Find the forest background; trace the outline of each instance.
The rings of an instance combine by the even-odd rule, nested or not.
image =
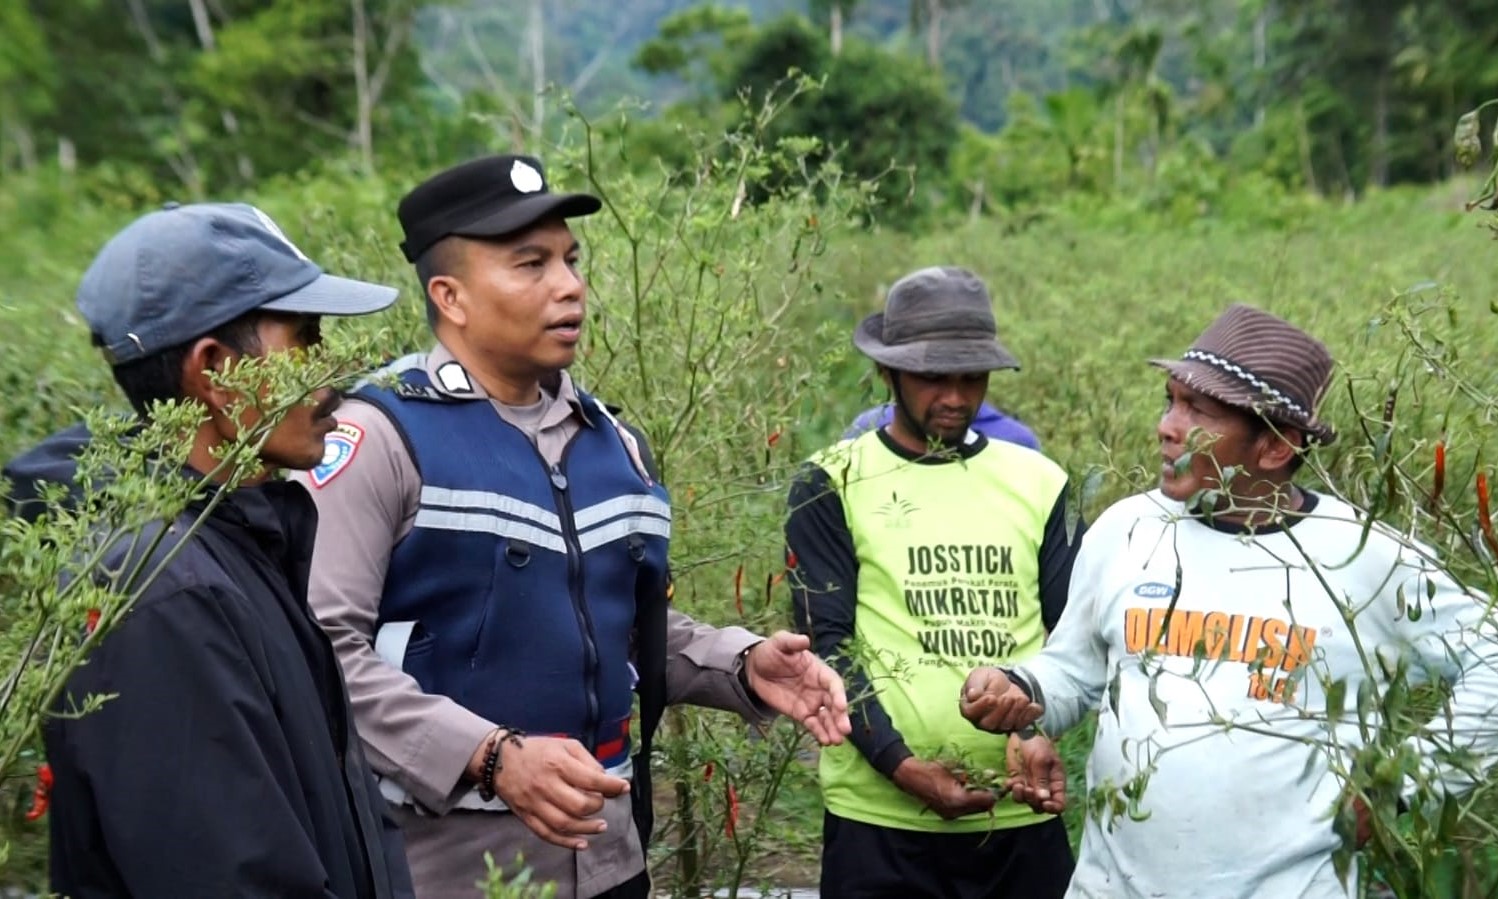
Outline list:
[[[966,264],[989,280],[1005,341],[1025,367],[993,378],[992,400],[1029,423],[1072,478],[1087,516],[1149,481],[1160,381],[1141,360],[1178,354],[1227,302],[1251,301],[1326,339],[1342,365],[1328,411],[1347,437],[1309,475],[1440,546],[1464,576],[1492,580],[1476,483],[1493,456],[1495,297],[1486,220],[1464,207],[1491,187],[1460,173],[1453,130],[1461,114],[1498,93],[1498,2],[1303,0],[780,0],[714,5],[675,0],[511,0],[415,3],[410,0],[0,0],[0,459],[92,410],[122,405],[72,306],[72,293],[93,252],[122,224],[165,201],[249,199],[270,212],[301,247],[332,271],[401,285],[406,297],[390,315],[332,331],[371,363],[425,344],[417,283],[397,251],[396,199],[429,172],[486,152],[524,150],[543,156],[557,185],[604,193],[607,212],[582,225],[593,318],[578,376],[647,429],[674,492],[681,605],[704,619],[773,628],[789,617],[777,538],[787,474],[880,395],[847,336],[897,276],[925,264]],[[814,882],[821,812],[805,747],[783,728],[759,736],[697,712],[672,715],[663,752],[656,870],[673,890]],[[1498,878],[1485,789],[1441,828],[1393,821],[1371,864],[1396,886],[1409,871],[1443,895],[1486,895]],[[6,771],[7,882],[38,887],[45,820],[26,821],[39,761],[31,741]],[[12,635],[42,614],[11,590],[0,612]],[[1081,766],[1091,735],[1081,731],[1064,742],[1081,820]],[[1375,789],[1368,772],[1350,772],[1350,788]],[[1491,149],[1487,117],[1471,138]]]

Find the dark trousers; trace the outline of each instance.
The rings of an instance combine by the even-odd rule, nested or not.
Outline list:
[[[595,899],[649,899],[651,883],[648,872],[643,872],[633,878],[596,896]]]
[[[942,834],[886,828],[824,814],[824,843],[820,888],[822,899],[1054,899],[1063,897],[1073,872],[1074,862],[1065,827],[1059,818],[1028,826],[968,834]]]

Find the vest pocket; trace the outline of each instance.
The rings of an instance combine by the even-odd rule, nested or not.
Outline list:
[[[413,661],[430,655],[436,644],[436,635],[427,630],[418,621],[411,640],[407,645],[403,663],[408,665]]]

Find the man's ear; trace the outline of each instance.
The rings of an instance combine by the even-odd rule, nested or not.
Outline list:
[[[466,324],[466,308],[461,301],[463,297],[463,285],[457,277],[447,274],[439,274],[430,278],[425,286],[430,301],[436,309],[440,317],[459,327]]]
[[[239,354],[215,338],[203,337],[193,343],[183,358],[181,372],[181,392],[184,397],[202,403],[216,419],[234,399],[234,393],[214,383],[213,375],[222,374]]]
[[[1290,466],[1295,457],[1303,450],[1305,445],[1303,432],[1294,428],[1284,428],[1271,425],[1260,436],[1259,466],[1261,471],[1273,471]]]

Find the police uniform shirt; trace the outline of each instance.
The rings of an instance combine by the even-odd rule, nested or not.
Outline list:
[[[418,892],[435,895],[446,883],[459,895],[478,895],[470,886],[484,875],[483,852],[492,852],[498,864],[507,864],[519,851],[540,881],[557,880],[560,898],[592,895],[631,878],[644,867],[627,795],[608,802],[602,814],[609,828],[579,854],[541,841],[514,815],[477,812],[446,813],[473,786],[464,777],[472,753],[495,725],[445,696],[424,694],[409,675],[383,661],[374,651],[373,636],[391,550],[411,529],[419,505],[421,478],[396,426],[374,405],[352,398],[338,409],[339,429],[329,437],[329,452],[320,468],[294,476],[304,481],[318,506],[320,518],[308,600],[338,649],[360,730],[374,768],[410,795],[414,805],[398,809]],[[740,654],[762,638],[738,627],[714,628],[673,610],[668,617],[667,701],[721,708],[756,718],[767,717],[768,711],[745,694],[736,677]],[[554,464],[586,415],[570,376],[564,372],[537,414],[533,441],[544,460]],[[465,372],[449,350],[439,344],[424,358],[411,361],[424,366],[432,384],[445,395],[487,398],[482,387]],[[497,415],[526,430],[528,410],[517,411],[490,398]]]

